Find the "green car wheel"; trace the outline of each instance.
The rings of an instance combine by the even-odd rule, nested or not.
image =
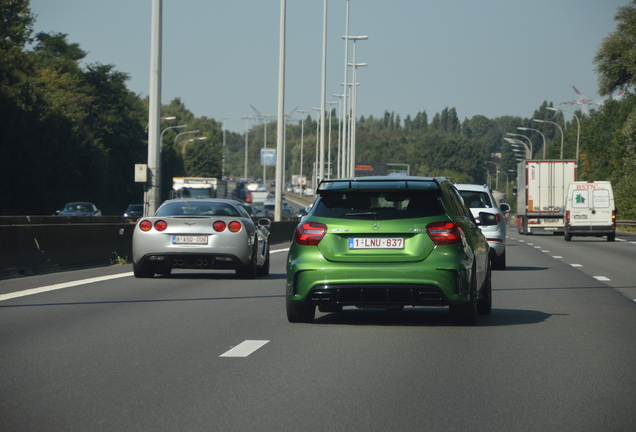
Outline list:
[[[288,321],[292,323],[310,323],[314,321],[315,313],[315,305],[310,304],[294,305],[288,300],[286,304]]]

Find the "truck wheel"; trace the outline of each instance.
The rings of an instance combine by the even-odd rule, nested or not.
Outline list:
[[[612,233],[607,236],[607,241],[612,242],[616,241],[615,240],[615,233]]]
[[[564,232],[564,240],[570,242],[572,238],[572,236],[568,230],[566,229]]]

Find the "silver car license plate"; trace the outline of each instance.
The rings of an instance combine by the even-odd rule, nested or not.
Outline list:
[[[176,236],[172,236],[172,244],[189,244],[208,245],[208,236],[180,236],[174,235]]]

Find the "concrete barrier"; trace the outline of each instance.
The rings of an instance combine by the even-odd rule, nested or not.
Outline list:
[[[2,217],[0,221],[0,276],[15,274],[33,274],[42,273],[54,269],[93,265],[106,265],[123,260],[130,262],[132,255],[132,234],[136,224],[122,222],[121,218],[97,217],[86,218],[80,217],[65,218],[59,217],[20,217],[12,218]],[[270,244],[277,244],[291,241],[298,221],[273,222],[270,228]]]

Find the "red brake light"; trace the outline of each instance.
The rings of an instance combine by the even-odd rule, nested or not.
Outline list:
[[[300,245],[309,245],[313,246],[318,245],[326,233],[327,229],[326,225],[319,223],[310,222],[308,223],[302,223],[297,226],[294,237],[295,242]]]
[[[139,223],[139,227],[142,231],[146,232],[151,230],[152,228],[152,224],[151,222],[147,220],[144,220]]]
[[[158,231],[163,231],[167,229],[167,222],[163,221],[164,220],[160,220],[155,222],[155,229]]]
[[[460,243],[464,235],[463,231],[456,222],[448,221],[443,221],[439,222],[434,222],[427,225],[426,229],[429,236],[436,245],[450,245]]]
[[[253,194],[250,193],[246,194],[246,200],[245,198],[246,203],[252,203],[252,195]]]
[[[238,232],[241,230],[242,226],[240,222],[236,221],[231,221],[228,226],[230,231],[234,233]]]
[[[226,223],[222,221],[217,221],[213,223],[213,227],[215,231],[219,232],[223,232],[226,228]]]

